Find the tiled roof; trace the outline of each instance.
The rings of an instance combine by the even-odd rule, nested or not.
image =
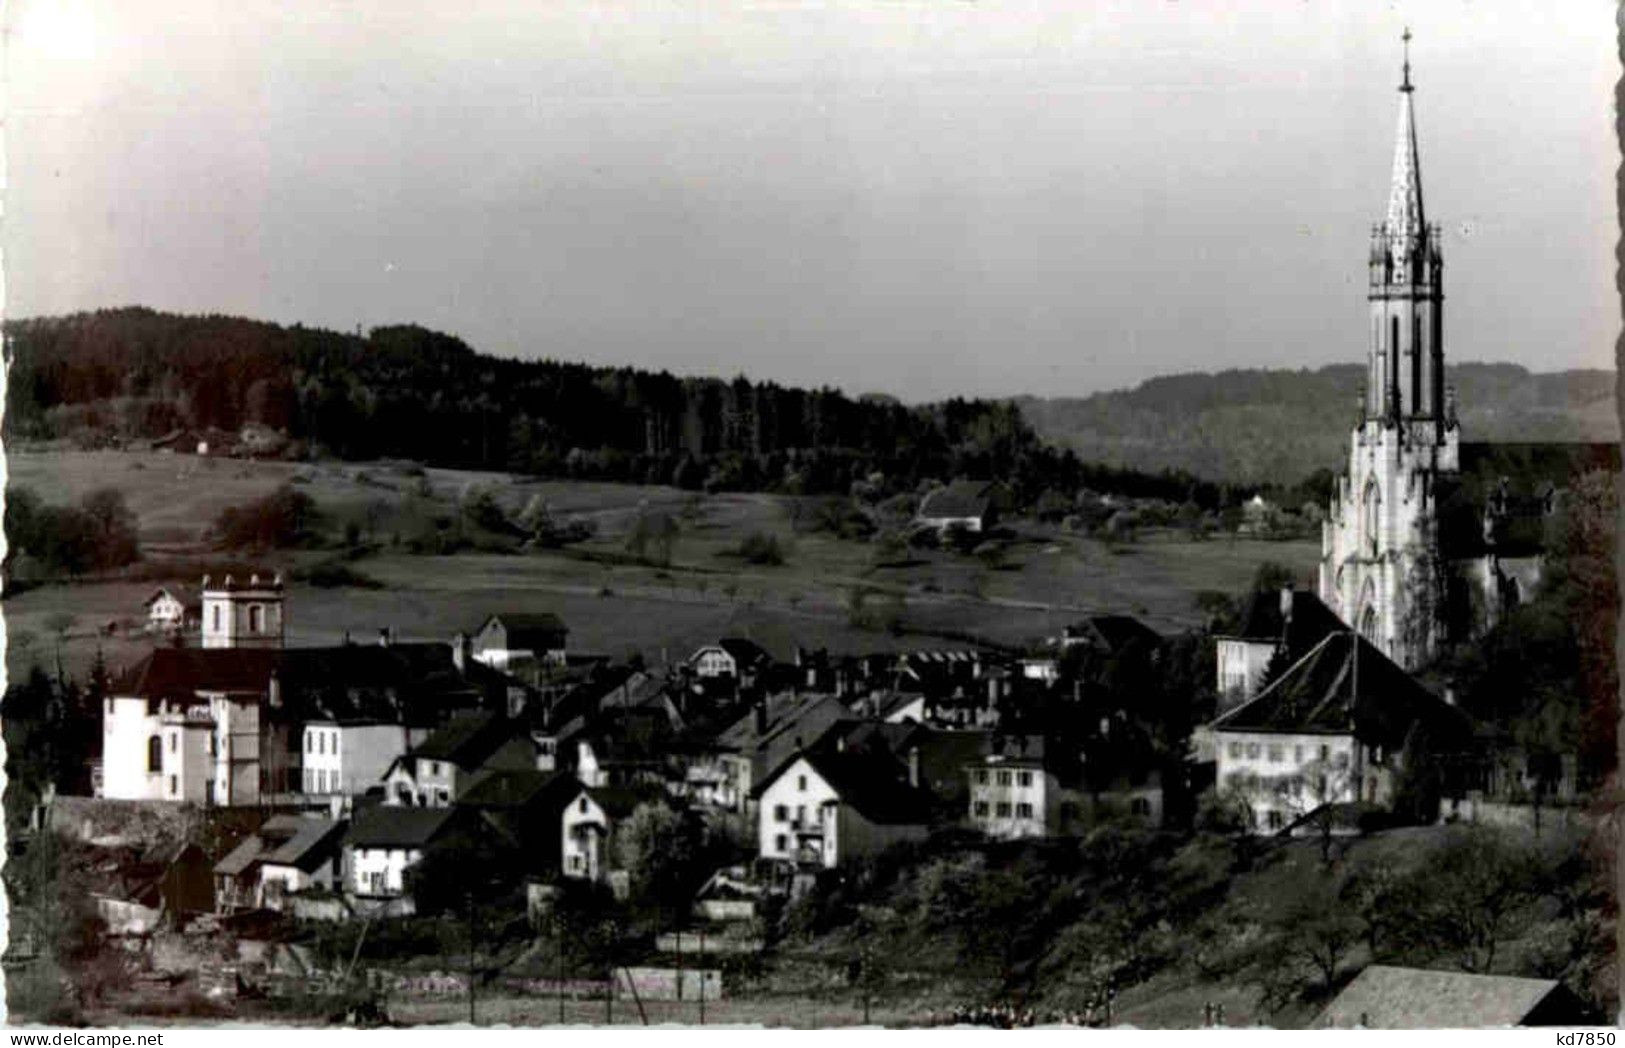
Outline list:
[[[430,808],[389,806],[379,805],[358,812],[349,834],[348,843],[351,848],[421,848],[442,832],[449,825],[454,813],[452,808]]]
[[[482,632],[494,622],[498,624],[506,631],[507,643],[510,650],[545,650],[562,641],[568,633],[568,629],[561,617],[549,612],[533,613],[502,612],[491,616],[475,632]]]
[[[841,751],[826,743],[805,755],[813,768],[831,787],[843,803],[851,807],[870,822],[885,825],[924,825],[930,821],[931,801],[929,794],[908,783],[905,770],[897,763],[872,752]]]
[[[1213,721],[1213,730],[1319,733],[1350,733],[1394,747],[1402,743],[1411,726],[1419,722],[1448,739],[1471,731],[1468,721],[1458,710],[1439,699],[1367,641],[1346,631],[1328,635],[1253,699]]]
[[[445,726],[437,730],[409,753],[409,757],[445,761],[466,769],[476,768],[514,736],[517,728],[514,723],[494,713],[482,712],[453,717]]]
[[[547,797],[550,792],[558,791],[559,786],[575,782],[574,777],[568,772],[546,772],[534,770],[501,770],[486,774],[470,787],[457,801],[459,805],[474,808],[520,808]]]
[[[733,657],[742,668],[748,668],[771,662],[773,657],[763,648],[748,638],[732,637],[723,637],[716,644]]]
[[[1331,633],[1349,629],[1314,592],[1296,589],[1291,591],[1291,616],[1289,625],[1283,615],[1282,602],[1283,592],[1278,590],[1254,592],[1248,603],[1236,638],[1256,642],[1280,643],[1285,638],[1289,652],[1296,656],[1304,654]]]
[[[926,495],[917,514],[922,518],[954,518],[981,517],[992,508],[991,481],[965,481],[961,480],[935,490]]]
[[[213,649],[165,648],[156,649],[119,678],[113,686],[113,695],[152,698],[190,698],[199,690],[231,692],[266,692],[281,653],[275,650],[230,648]]]
[[[1313,1025],[1317,1028],[1434,1029],[1463,1029],[1520,1025],[1552,997],[1561,993],[1561,984],[1554,980],[1427,970],[1384,965],[1369,965],[1329,1004]]]
[[[279,828],[290,831],[291,835],[277,842],[267,839],[266,844],[271,846],[259,857],[262,863],[293,866],[306,872],[311,872],[324,861],[336,847],[344,830],[344,823],[324,818],[278,816],[268,821],[267,826],[262,828],[260,837],[267,838],[266,830],[281,819],[288,818],[289,822],[280,824]]]
[[[1094,616],[1068,627],[1068,632],[1071,636],[1088,638],[1111,652],[1116,652],[1136,643],[1155,645],[1162,643],[1162,636],[1133,616],[1123,615]]]

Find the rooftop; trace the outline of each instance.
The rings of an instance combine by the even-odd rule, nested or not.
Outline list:
[[[1318,1028],[1452,1029],[1515,1026],[1551,1021],[1561,1023],[1576,1022],[1580,1011],[1557,980],[1438,971],[1374,964],[1363,970],[1328,1006],[1313,1024]]]

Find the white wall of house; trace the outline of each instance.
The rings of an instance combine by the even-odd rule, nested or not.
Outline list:
[[[970,766],[967,770],[969,778],[969,818],[972,825],[991,837],[1005,839],[1043,836],[1057,831],[1054,801],[1058,793],[1053,779],[1037,761],[1005,761],[991,760]]]
[[[214,784],[213,803],[223,805],[251,805],[260,800],[262,742],[261,737],[260,696],[251,694],[210,694],[208,698],[210,711],[213,716],[216,752],[212,760]]]
[[[840,860],[835,809],[841,804],[838,794],[816,771],[806,758],[798,758],[764,789],[759,799],[757,813],[759,853],[763,858],[795,860],[815,856],[820,865],[831,868]]]
[[[1273,832],[1324,803],[1342,803],[1369,798],[1385,804],[1391,794],[1391,777],[1367,765],[1388,757],[1360,746],[1351,734],[1300,734],[1219,730],[1213,732],[1216,750],[1218,791],[1242,797],[1250,807],[1256,832]]]
[[[284,632],[282,591],[271,588],[251,589],[209,589],[202,593],[201,647],[208,648],[249,647],[275,647],[281,645]]]
[[[338,883],[336,867],[337,858],[323,863],[314,871],[308,873],[295,866],[276,863],[263,863],[260,868],[260,888],[262,904],[272,909],[281,909],[283,897],[314,888],[333,889]]]
[[[691,659],[696,675],[702,677],[738,676],[738,668],[736,660],[723,648],[715,646],[701,648]]]
[[[103,701],[103,797],[124,800],[162,800],[164,787],[161,753],[149,767],[149,740],[158,737],[162,745],[160,717],[150,714],[148,700],[136,697],[111,697]]]
[[[1222,708],[1229,708],[1254,696],[1276,647],[1272,642],[1221,637],[1216,639],[1216,687]]]
[[[395,760],[426,737],[429,729],[390,724],[357,724],[341,725],[331,721],[317,721],[304,726],[302,748],[302,791],[311,794],[360,794],[377,785]]]
[[[357,896],[390,897],[401,895],[405,889],[404,872],[423,857],[420,849],[395,847],[368,847],[348,846],[346,850],[347,890]]]
[[[586,790],[582,790],[566,808],[562,820],[561,872],[568,877],[596,881],[602,880],[607,875],[609,862],[608,845],[612,828],[608,815]]]
[[[184,622],[185,610],[183,602],[165,590],[148,606],[149,626],[156,629],[170,629],[181,626]]]

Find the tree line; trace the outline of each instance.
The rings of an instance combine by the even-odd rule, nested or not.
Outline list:
[[[224,316],[178,316],[140,307],[8,322],[5,328],[12,395],[5,421],[8,435],[25,439],[69,439],[93,445],[216,432],[230,436],[253,424],[282,432],[308,451],[349,459],[406,458],[433,465],[724,490],[773,490],[796,494],[842,493],[877,476],[892,490],[912,489],[924,480],[964,477],[1005,480],[1024,504],[1051,487],[1096,489],[1217,506],[1226,493],[1219,486],[1178,471],[1150,472],[1094,465],[1044,442],[1009,401],[961,399],[911,406],[880,396],[852,397],[832,388],[800,389],[747,380],[686,377],[632,368],[596,367],[551,359],[515,360],[480,354],[455,337],[411,325],[378,327],[363,336]]]

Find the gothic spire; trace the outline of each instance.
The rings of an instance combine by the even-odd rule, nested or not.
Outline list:
[[[1400,108],[1396,139],[1389,206],[1385,225],[1387,234],[1399,236],[1416,235],[1424,230],[1423,208],[1412,101],[1414,88],[1410,81],[1409,44],[1411,34],[1407,27],[1402,37],[1405,49],[1402,78]]]

